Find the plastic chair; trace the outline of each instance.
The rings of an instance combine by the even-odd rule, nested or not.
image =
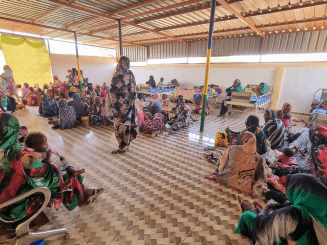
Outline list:
[[[36,213],[26,220],[26,216],[19,221],[6,221],[0,217],[0,223],[9,224],[13,224],[21,222],[16,228],[16,239],[17,237],[16,245],[28,245],[36,241],[47,238],[53,236],[62,235],[66,238],[71,237],[71,233],[66,228],[39,232],[30,232],[29,227],[30,223],[45,209],[51,198],[51,194],[50,190],[44,187],[36,187],[31,190],[12,199],[6,202],[0,204],[0,210],[16,202],[28,197],[36,193],[42,193],[45,197],[44,205],[39,209]]]

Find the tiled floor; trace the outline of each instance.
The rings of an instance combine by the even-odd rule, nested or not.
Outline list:
[[[132,144],[128,152],[123,155],[112,155],[111,151],[117,148],[117,142],[112,128],[106,127],[79,127],[69,130],[52,130],[46,119],[38,116],[37,108],[31,108],[13,113],[22,125],[28,126],[30,132],[35,131],[42,131],[48,138],[48,142],[76,168],[85,168],[85,185],[89,187],[105,187],[105,192],[97,202],[83,208],[77,208],[69,213],[62,205],[58,212],[52,209],[47,209],[46,213],[51,222],[41,228],[43,230],[67,227],[73,234],[70,239],[56,238],[46,240],[45,244],[53,245],[62,244],[74,244],[78,245],[87,244],[101,245],[110,244],[128,245],[133,244],[229,244],[250,244],[249,240],[235,232],[240,214],[237,205],[236,196],[240,195],[244,198],[250,200],[251,196],[246,196],[220,183],[208,180],[203,176],[215,170],[215,166],[209,163],[203,156],[204,146],[213,145],[215,133],[224,130],[228,125],[233,130],[240,130],[244,128],[245,119],[249,113],[233,113],[231,117],[219,118],[215,115],[208,116],[205,123],[205,133],[199,133],[199,121],[192,124],[190,128],[179,132],[178,135],[161,135],[155,138],[151,138],[140,135]],[[263,123],[263,113],[259,110],[259,115]],[[215,151],[220,153],[223,148]]]

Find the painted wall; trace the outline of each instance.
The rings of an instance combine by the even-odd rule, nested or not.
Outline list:
[[[231,64],[227,65],[213,65],[210,70],[209,84],[217,84],[224,90],[231,85],[236,78],[240,79],[244,88],[248,84],[258,84],[265,81],[268,85],[272,86],[274,79],[276,68],[282,66],[286,66],[278,108],[282,107],[283,103],[288,102],[292,104],[292,109],[294,112],[307,113],[309,112],[313,96],[316,91],[321,88],[327,88],[327,78],[326,80],[327,69],[326,64],[322,63],[298,64],[264,64],[260,64],[234,65]],[[203,85],[205,68],[204,65],[150,65],[146,67],[132,67],[131,69],[135,76],[137,83],[144,83],[148,80],[150,75],[154,75],[156,82],[159,82],[160,77],[164,77],[166,82],[170,81],[171,79],[175,78],[181,83],[183,87],[188,87],[196,85]],[[225,93],[220,97],[220,101],[225,97]]]
[[[279,104],[280,109],[285,101],[291,103],[293,111],[298,112],[308,113],[311,108],[311,103],[313,99],[313,96],[316,91],[321,88],[327,88],[327,80],[326,76],[327,72],[327,67],[286,67],[284,78]]]
[[[89,82],[96,84],[103,84],[103,82],[110,84],[116,65],[116,58],[96,57],[84,56],[80,56],[80,67],[83,72],[84,78],[89,78]],[[76,56],[72,55],[51,54],[51,60],[53,72],[53,75],[57,75],[62,82],[67,80],[66,76],[68,75],[66,71],[73,68],[77,68]]]

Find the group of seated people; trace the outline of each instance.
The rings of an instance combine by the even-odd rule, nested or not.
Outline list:
[[[287,132],[285,125],[292,122],[291,107],[290,103],[285,103],[282,109],[276,112],[270,109],[265,111],[264,116],[265,124],[261,128],[258,116],[250,115],[245,122],[245,129],[241,132],[234,132],[227,128],[226,135],[231,145],[222,155],[217,165],[216,173],[206,175],[206,177],[220,181],[242,192],[257,196],[264,196],[269,203],[263,208],[256,199],[252,204],[238,197],[238,204],[242,213],[236,232],[248,237],[256,244],[318,244],[319,234],[314,233],[317,227],[313,225],[317,222],[326,232],[327,228],[327,150],[327,128],[323,126],[311,126],[306,123],[304,128],[295,133]],[[297,153],[305,159],[304,163],[296,158]]]
[[[54,124],[53,129],[70,129],[83,122],[87,125],[92,125],[96,126],[112,124],[111,120],[112,114],[110,114],[111,108],[109,92],[109,88],[104,82],[101,88],[98,84],[94,89],[92,84],[88,84],[87,89],[81,91],[81,90],[73,86],[68,90],[70,90],[67,94],[63,91],[59,93],[59,98],[57,103],[54,99],[51,99],[49,94],[44,94],[39,107],[39,114],[44,117],[49,117],[49,123]],[[55,116],[60,116],[57,120],[52,119]]]
[[[155,88],[161,88],[165,86],[164,79],[162,76],[160,79],[160,81],[157,85],[154,79],[154,77],[152,74],[149,78],[149,79],[146,83],[147,85],[148,83],[150,87]],[[177,86],[178,88],[179,84],[178,82],[177,79],[172,79],[170,84],[166,84],[166,86]]]
[[[232,105],[228,105],[224,102],[232,100],[231,99],[231,94],[233,91],[238,92],[244,92],[244,90],[239,79],[236,79],[231,87],[227,88],[226,91],[226,99],[222,101],[221,109],[220,112],[219,117],[225,116],[228,111],[229,111],[229,115],[231,110]],[[268,93],[268,85],[265,83],[260,83],[258,87],[255,88],[253,92],[258,96],[260,96]]]
[[[176,133],[172,131],[178,131],[184,128],[188,128],[190,123],[191,113],[190,107],[185,104],[185,100],[183,96],[179,96],[176,102],[176,106],[174,109],[170,100],[166,94],[163,94],[161,99],[160,94],[156,93],[152,102],[150,102],[148,106],[144,106],[141,102],[141,94],[138,95],[137,106],[137,112],[138,116],[139,128],[140,132],[153,137],[164,131],[174,135]],[[169,128],[166,127],[167,122],[169,124]]]
[[[91,203],[97,199],[104,191],[102,188],[96,189],[87,188],[83,183],[84,176],[80,175],[86,171],[84,169],[76,170],[64,157],[59,155],[48,143],[47,138],[42,132],[34,132],[28,133],[28,129],[24,126],[20,126],[18,119],[11,114],[2,112],[0,114],[0,149],[3,150],[0,167],[0,203],[3,203],[36,187],[47,187],[51,192],[51,199],[47,207],[54,207],[57,211],[61,203],[70,211],[75,209],[77,206],[82,207]],[[44,195],[37,193],[32,196],[17,202],[5,208],[0,210],[0,215],[3,220],[21,222],[27,218],[32,216],[44,202]],[[12,228],[3,223],[0,223],[5,228]]]

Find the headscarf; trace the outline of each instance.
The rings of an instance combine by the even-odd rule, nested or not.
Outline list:
[[[310,175],[304,174],[297,174],[295,175],[288,175],[286,183],[286,193],[293,206],[301,210],[302,212],[302,219],[306,220],[310,219],[309,214],[313,216],[318,223],[327,231],[327,187],[321,183],[318,179]]]
[[[236,80],[239,84],[240,85],[236,87],[232,87],[231,91],[235,91],[242,92],[244,91],[241,85],[241,81],[239,79],[235,79],[234,83]]]
[[[269,109],[264,112],[268,113],[270,118],[265,124],[262,130],[265,132],[267,138],[271,143],[271,147],[273,150],[281,147],[284,141],[285,127],[283,123],[280,119],[276,117],[276,114],[274,110],[270,109]]]
[[[36,90],[39,89],[39,84],[37,83],[35,83],[34,86],[36,89]]]
[[[72,106],[68,106],[68,104],[67,100],[63,99],[61,99],[58,104],[59,104],[59,124],[61,128],[61,129],[72,128],[75,126],[76,122],[76,113],[73,107]]]
[[[110,94],[112,106],[112,111],[117,123],[128,125],[137,125],[137,109],[135,103],[137,97],[137,93],[135,79],[133,73],[129,70],[130,66],[130,61],[126,56],[122,56],[119,61],[117,65],[116,70],[113,76],[111,85]]]
[[[80,119],[84,114],[84,104],[82,100],[80,95],[78,93],[74,93],[73,96],[73,101],[70,101],[68,104],[68,105],[73,107],[76,113],[76,119],[79,120],[80,120]]]
[[[260,91],[258,87],[258,91],[259,90],[261,94],[267,94],[268,89],[268,85],[265,83],[260,83],[259,86],[259,88],[261,84],[264,84],[264,86]]]
[[[76,87],[72,87],[71,86],[70,91],[75,92],[77,92],[77,88]]]
[[[9,159],[13,157],[15,153],[23,148],[21,144],[18,143],[18,139],[20,128],[19,122],[18,122],[17,118],[7,113],[2,113],[0,114],[1,128],[0,149],[5,150],[5,157],[9,158]]]
[[[247,127],[253,126],[257,126],[258,128],[259,124],[259,119],[258,117],[254,115],[250,115],[247,119],[246,124]]]
[[[160,96],[157,92],[154,96],[154,99],[151,105],[153,106],[155,103],[161,100]]]
[[[289,108],[289,112],[287,113],[291,114],[291,109],[292,107],[290,103],[286,102],[287,103],[284,103],[282,108],[280,112],[280,118],[283,118],[283,115],[286,108]]]

